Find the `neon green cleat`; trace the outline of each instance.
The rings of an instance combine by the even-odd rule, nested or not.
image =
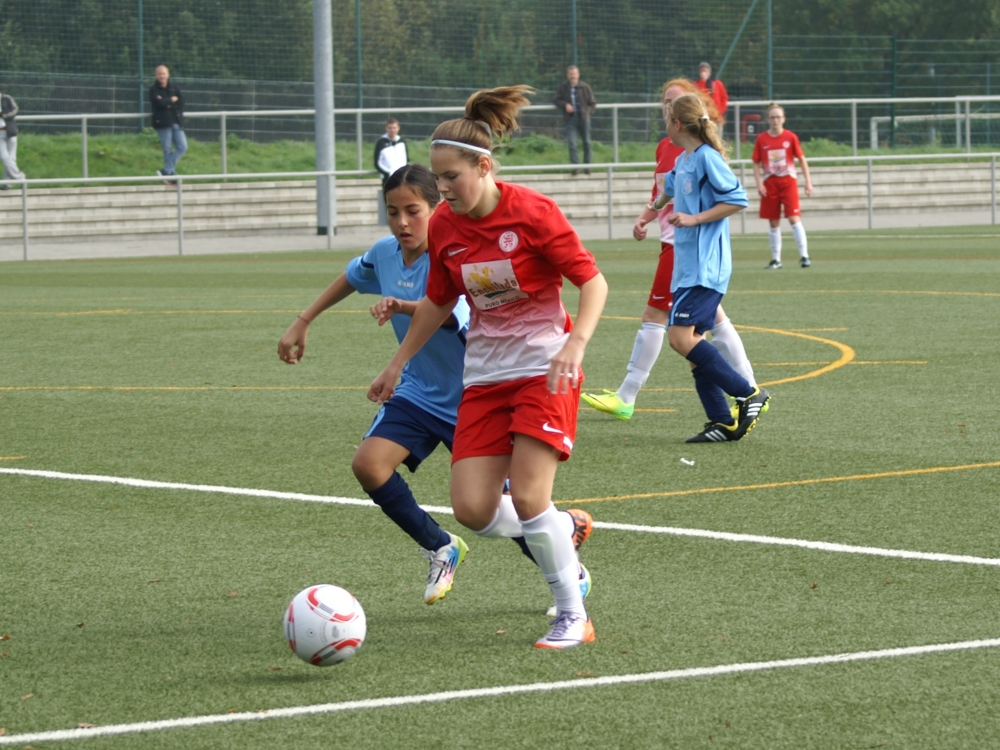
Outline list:
[[[634,411],[634,403],[628,404],[624,403],[617,395],[615,391],[605,390],[603,394],[590,394],[584,393],[580,395],[584,402],[595,410],[606,413],[620,420],[626,421],[631,419]]]

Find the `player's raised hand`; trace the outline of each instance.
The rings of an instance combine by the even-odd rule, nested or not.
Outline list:
[[[368,399],[380,405],[391,398],[393,396],[395,386],[399,379],[401,372],[399,369],[390,364],[378,375],[372,383],[367,394]]]
[[[309,323],[299,316],[289,327],[280,339],[278,346],[278,355],[281,360],[289,364],[297,364],[304,355]]]
[[[389,296],[381,299],[375,304],[370,307],[370,313],[377,321],[379,326],[382,326],[391,319],[393,315],[402,311],[403,307],[402,301],[396,298]]]

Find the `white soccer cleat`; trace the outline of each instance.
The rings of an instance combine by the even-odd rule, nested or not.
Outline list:
[[[435,551],[421,549],[420,553],[429,561],[430,565],[424,599],[425,603],[429,605],[445,597],[447,593],[451,590],[456,569],[464,560],[468,551],[466,543],[460,538],[450,533],[451,543]]]
[[[552,628],[549,633],[535,643],[535,648],[546,649],[563,649],[575,647],[595,640],[595,633],[593,625],[589,617],[567,612],[556,618],[552,623]]]

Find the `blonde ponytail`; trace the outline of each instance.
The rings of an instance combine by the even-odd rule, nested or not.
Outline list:
[[[670,119],[679,121],[684,131],[690,135],[698,138],[719,152],[728,161],[730,146],[722,138],[718,126],[713,120],[701,97],[696,94],[686,94],[672,101],[669,112]]]

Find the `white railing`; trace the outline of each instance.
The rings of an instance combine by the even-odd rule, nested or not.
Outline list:
[[[233,174],[179,175],[170,178],[176,181],[178,255],[184,255],[183,189],[184,183],[220,181],[227,179],[259,180],[264,179],[327,179],[329,203],[327,209],[329,224],[326,235],[328,248],[332,247],[332,235],[337,231],[336,190],[336,177],[356,177],[371,173],[367,170],[338,170],[340,171],[284,172]],[[68,183],[89,185],[94,184],[161,183],[163,177],[105,177],[67,180],[56,178],[0,181],[1,185],[20,186],[22,210],[22,230],[23,260],[29,260],[29,229],[28,190],[29,186],[62,185]],[[867,220],[869,229],[873,228],[874,209],[873,170],[875,162],[926,161],[956,161],[956,154],[934,154],[930,155],[909,155],[818,157],[809,159],[812,164],[852,162],[867,165]],[[609,240],[614,238],[614,172],[623,170],[654,169],[654,162],[632,162],[628,163],[597,163],[588,165],[592,171],[606,171],[607,224]],[[990,190],[991,224],[997,224],[997,162],[1000,152],[976,154],[973,158],[980,160],[990,159]],[[506,167],[504,173],[545,172],[563,172],[580,166],[571,164]],[[745,186],[747,168],[752,166],[751,160],[739,159],[730,163],[734,170],[738,169],[741,181]],[[745,211],[740,211],[742,233],[746,232]],[[964,158],[961,163],[967,163],[969,158]]]
[[[933,104],[950,103],[955,105],[957,114],[944,116],[952,119],[956,117],[964,119],[967,151],[971,152],[971,120],[980,118],[980,113],[972,113],[972,103],[1000,102],[1000,95],[993,96],[920,97],[914,98],[814,99],[784,100],[783,105],[788,109],[801,106],[849,106],[851,111],[852,155],[858,156],[858,106],[894,104]],[[227,135],[227,122],[229,118],[314,116],[315,109],[283,109],[276,110],[194,111],[184,113],[186,118],[218,119],[220,124],[221,173],[226,177],[236,178],[228,174]],[[401,115],[413,113],[461,114],[465,109],[460,106],[438,107],[378,108],[362,109],[354,108],[334,109],[334,116],[355,116],[356,125],[357,171],[363,171],[362,145],[363,141],[362,119],[364,115]],[[102,113],[98,114],[19,115],[19,122],[79,121],[81,130],[82,172],[84,178],[89,178],[87,146],[89,122],[95,120],[126,119],[140,119],[150,117],[148,113],[125,113],[119,114]],[[611,112],[613,153],[612,163],[619,164],[619,144],[620,140],[619,113],[623,110],[660,110],[661,102],[597,104],[598,110]],[[759,109],[768,105],[769,100],[730,100],[730,107],[733,111],[735,127],[739,130],[742,126],[742,112],[747,109]],[[527,106],[526,111],[554,111],[552,105],[538,105]],[[734,139],[734,158],[741,159],[741,138]],[[909,115],[894,118],[899,122]]]

